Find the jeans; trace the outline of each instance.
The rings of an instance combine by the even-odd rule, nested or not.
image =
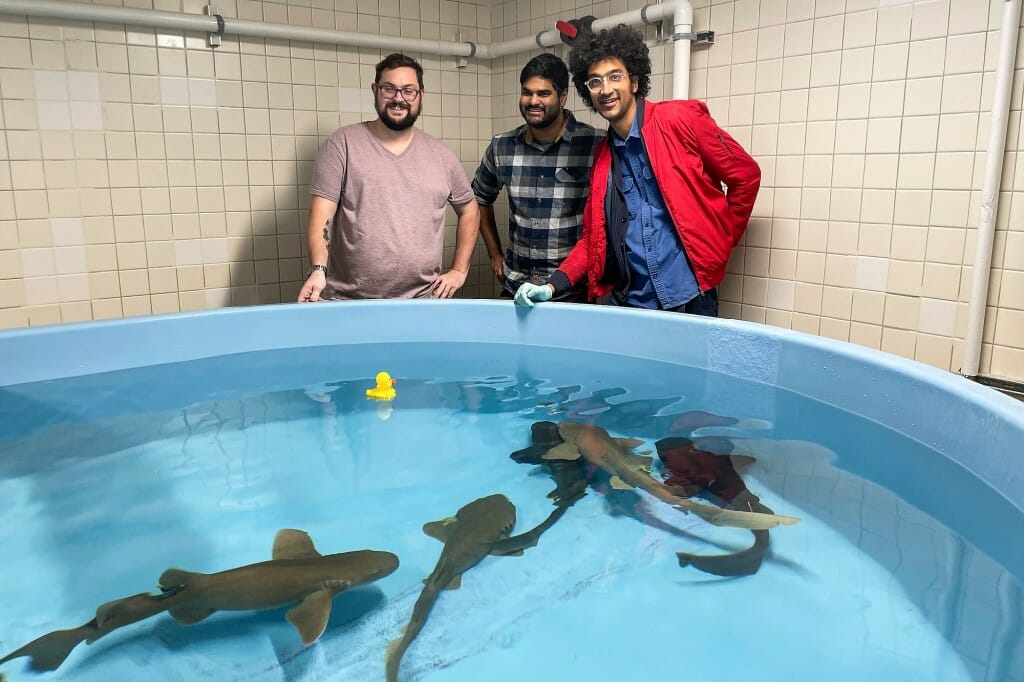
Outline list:
[[[718,317],[719,313],[719,301],[716,287],[699,294],[688,302],[676,307],[664,309],[667,311],[714,317]],[[626,306],[627,304],[619,300],[619,296],[614,292],[607,296],[607,301],[603,298],[599,301],[615,306]]]
[[[719,304],[717,288],[713,288],[700,294],[684,304],[667,310],[671,312],[677,312],[714,317],[718,317],[719,313]]]

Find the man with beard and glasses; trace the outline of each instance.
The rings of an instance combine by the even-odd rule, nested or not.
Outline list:
[[[494,274],[503,287],[501,296],[511,298],[523,282],[545,282],[581,236],[583,209],[588,191],[588,179],[593,151],[605,133],[578,121],[565,107],[569,82],[568,70],[560,58],[548,53],[532,58],[521,71],[519,109],[526,124],[494,137],[485,152],[472,184],[473,191],[480,206],[480,230],[487,248]],[[507,190],[509,204],[508,249],[503,253],[492,206],[504,186]],[[586,302],[585,286],[565,291],[557,300]]]
[[[443,143],[413,126],[423,109],[423,69],[415,59],[395,52],[376,65],[375,82],[371,85],[378,119],[342,127],[325,140],[315,162],[308,219],[307,238],[311,269],[298,297],[299,302],[354,299],[452,297],[465,283],[478,231],[478,208],[461,163]],[[452,206],[458,218],[455,251],[451,269],[442,273],[446,205]]]
[[[724,278],[729,254],[746,229],[760,183],[760,168],[745,150],[711,118],[706,104],[696,100],[656,102],[645,99],[650,87],[651,61],[641,33],[621,24],[575,41],[569,60],[574,85],[583,100],[611,124],[607,140],[596,149],[581,239],[546,284],[526,284],[519,289],[515,303],[530,307],[586,281],[590,299],[606,296],[610,304],[713,316],[718,316],[717,287]]]

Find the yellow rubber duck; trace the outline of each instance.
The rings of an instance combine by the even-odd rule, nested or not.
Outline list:
[[[375,376],[376,388],[366,389],[366,397],[373,399],[387,401],[391,400],[396,396],[396,392],[394,388],[395,380],[386,372],[380,372]]]

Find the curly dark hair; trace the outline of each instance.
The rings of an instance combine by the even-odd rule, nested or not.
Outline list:
[[[630,75],[636,78],[638,88],[636,97],[646,97],[650,89],[651,62],[648,48],[640,32],[624,24],[602,30],[598,33],[577,39],[574,43],[569,56],[569,67],[573,83],[581,99],[591,110],[596,111],[589,89],[586,84],[591,66],[599,61],[616,58],[622,61]]]
[[[375,82],[379,83],[383,71],[391,70],[405,67],[414,69],[420,89],[424,89],[423,76],[423,68],[415,59],[401,53],[392,53],[375,65]]]

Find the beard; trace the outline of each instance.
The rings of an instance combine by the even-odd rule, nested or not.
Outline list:
[[[520,113],[526,123],[530,128],[537,129],[542,129],[546,128],[555,122],[561,116],[561,111],[556,108],[550,108],[544,107],[544,114],[541,119],[533,121],[527,117],[529,107],[520,106]]]
[[[411,104],[404,102],[396,102],[392,100],[387,102],[382,106],[376,108],[380,120],[388,129],[398,132],[406,130],[414,125],[420,113],[420,108],[414,108]],[[387,110],[390,108],[398,108],[406,110],[406,115],[402,118],[396,120],[390,117]]]

